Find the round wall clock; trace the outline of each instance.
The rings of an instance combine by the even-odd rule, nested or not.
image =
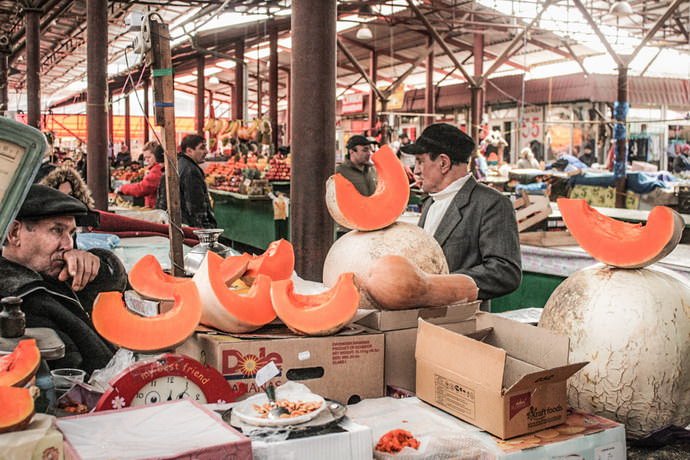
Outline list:
[[[186,398],[191,399],[201,404],[232,402],[243,392],[235,393],[219,371],[209,366],[205,366],[193,359],[183,355],[165,354],[158,357],[140,361],[127,368],[110,381],[110,388],[101,397],[96,406],[96,411],[133,407]]]

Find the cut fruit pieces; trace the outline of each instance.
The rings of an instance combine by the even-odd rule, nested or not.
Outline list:
[[[41,356],[35,339],[25,339],[20,341],[12,352],[4,356],[0,357],[0,386],[14,386],[21,387],[31,380],[37,371],[41,360]]]
[[[190,282],[190,278],[179,278],[164,273],[162,267],[154,255],[146,255],[139,260],[131,269],[128,276],[129,282],[133,289],[143,297],[153,299],[172,299],[175,291],[179,285]]]
[[[34,413],[34,401],[29,388],[22,388],[7,386],[0,386],[0,417],[0,433],[22,430],[29,424]]]

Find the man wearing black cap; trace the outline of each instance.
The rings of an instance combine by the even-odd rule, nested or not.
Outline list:
[[[437,123],[427,127],[416,141],[400,148],[403,152],[415,155],[415,174],[423,191],[429,194],[429,198],[424,202],[419,224],[439,242],[446,257],[451,273],[465,274],[473,278],[479,289],[479,299],[486,300],[510,293],[519,287],[521,279],[521,256],[515,214],[510,200],[495,190],[476,182],[468,170],[469,158],[475,147],[474,140],[457,128],[447,123]],[[485,301],[484,308],[489,306]]]
[[[123,291],[126,286],[126,272],[118,258],[108,250],[94,249],[87,252],[75,249],[73,239],[77,226],[91,220],[90,210],[82,202],[53,188],[42,185],[32,185],[15,221],[10,224],[0,259],[0,296],[16,296],[22,298],[27,327],[45,327],[54,329],[65,344],[65,358],[49,362],[52,368],[75,367],[91,372],[106,365],[115,350],[99,336],[94,329],[90,317],[94,299],[100,291]]]
[[[347,152],[345,160],[336,169],[336,173],[340,173],[353,184],[359,193],[365,196],[370,196],[375,192],[377,184],[377,177],[376,172],[371,162],[372,146],[375,142],[362,135],[353,135],[349,139],[346,145]]]

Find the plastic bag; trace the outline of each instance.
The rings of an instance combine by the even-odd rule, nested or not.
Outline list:
[[[76,239],[77,245],[77,249],[83,250],[87,250],[96,248],[109,249],[111,250],[118,246],[120,239],[117,235],[104,233],[78,233]]]
[[[431,435],[425,435],[415,438],[421,443],[418,449],[407,447],[397,453],[393,454],[384,452],[374,451],[374,459],[379,460],[444,460],[448,459],[459,460],[488,460],[494,458],[480,441],[466,434],[459,432],[438,432]]]
[[[126,349],[119,348],[108,363],[105,368],[94,370],[90,378],[88,383],[103,393],[109,389],[109,381],[123,370],[135,363],[136,360],[133,352]]]

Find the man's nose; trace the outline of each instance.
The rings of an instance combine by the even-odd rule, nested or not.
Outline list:
[[[61,247],[65,250],[69,250],[73,249],[74,245],[74,236],[67,233],[65,233],[62,238],[61,241]]]

